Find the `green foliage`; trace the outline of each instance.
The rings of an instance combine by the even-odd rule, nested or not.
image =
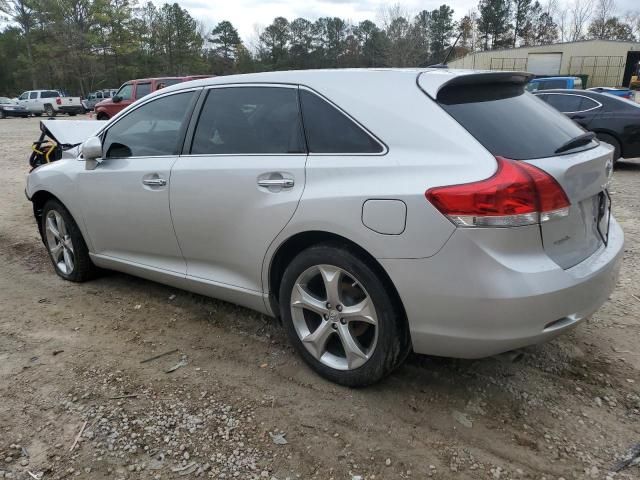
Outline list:
[[[231,21],[220,21],[210,32],[204,32],[199,23],[176,2],[159,6],[148,0],[0,0],[0,17],[7,19],[0,33],[0,95],[16,96],[25,90],[39,88],[58,88],[73,94],[86,94],[98,88],[116,88],[128,79],[170,75],[209,74],[220,75],[268,70],[349,67],[413,67],[440,63],[452,48],[455,37],[461,34],[452,58],[475,50],[554,43],[558,36],[558,27],[549,9],[544,10],[538,0],[479,0],[478,12],[471,12],[455,23],[453,10],[446,3],[433,10],[423,10],[413,18],[398,5],[387,7],[380,26],[368,19],[354,24],[337,17],[324,17],[314,20],[297,18],[290,22],[285,17],[277,17],[258,33],[255,45],[247,49]],[[622,40],[634,39],[634,29],[617,17],[603,14],[591,22],[588,37]]]

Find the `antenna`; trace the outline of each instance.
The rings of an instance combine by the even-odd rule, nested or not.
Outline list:
[[[442,62],[438,64],[430,65],[429,68],[448,68],[446,63],[457,44],[463,32],[461,31],[456,38],[454,44],[450,47],[448,52]]]

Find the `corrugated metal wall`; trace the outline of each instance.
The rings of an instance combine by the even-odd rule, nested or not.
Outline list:
[[[562,53],[562,58],[559,75],[573,75],[584,74],[589,75],[588,86],[617,86],[621,84],[628,51],[633,50],[640,51],[640,42],[624,42],[593,40],[532,47],[480,52],[449,62],[449,67],[454,68],[482,69],[487,70],[527,70],[529,54],[544,53]]]

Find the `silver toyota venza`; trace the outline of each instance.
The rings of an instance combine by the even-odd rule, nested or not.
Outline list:
[[[32,164],[26,191],[57,275],[77,283],[92,278],[98,268],[117,270],[238,304],[281,318],[291,342],[307,363],[322,376],[343,385],[362,386],[378,381],[399,365],[411,350],[424,354],[468,358],[482,357],[545,341],[576,325],[597,310],[614,288],[623,250],[623,231],[610,213],[609,183],[612,172],[612,148],[524,90],[527,73],[389,69],[274,72],[220,77],[179,84],[142,98],[108,122],[44,121],[41,129],[56,139],[56,153]]]

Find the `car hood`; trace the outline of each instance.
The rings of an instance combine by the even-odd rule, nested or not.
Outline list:
[[[60,145],[74,146],[83,142],[88,138],[94,135],[107,122],[95,120],[41,120],[41,130],[45,133]]]

